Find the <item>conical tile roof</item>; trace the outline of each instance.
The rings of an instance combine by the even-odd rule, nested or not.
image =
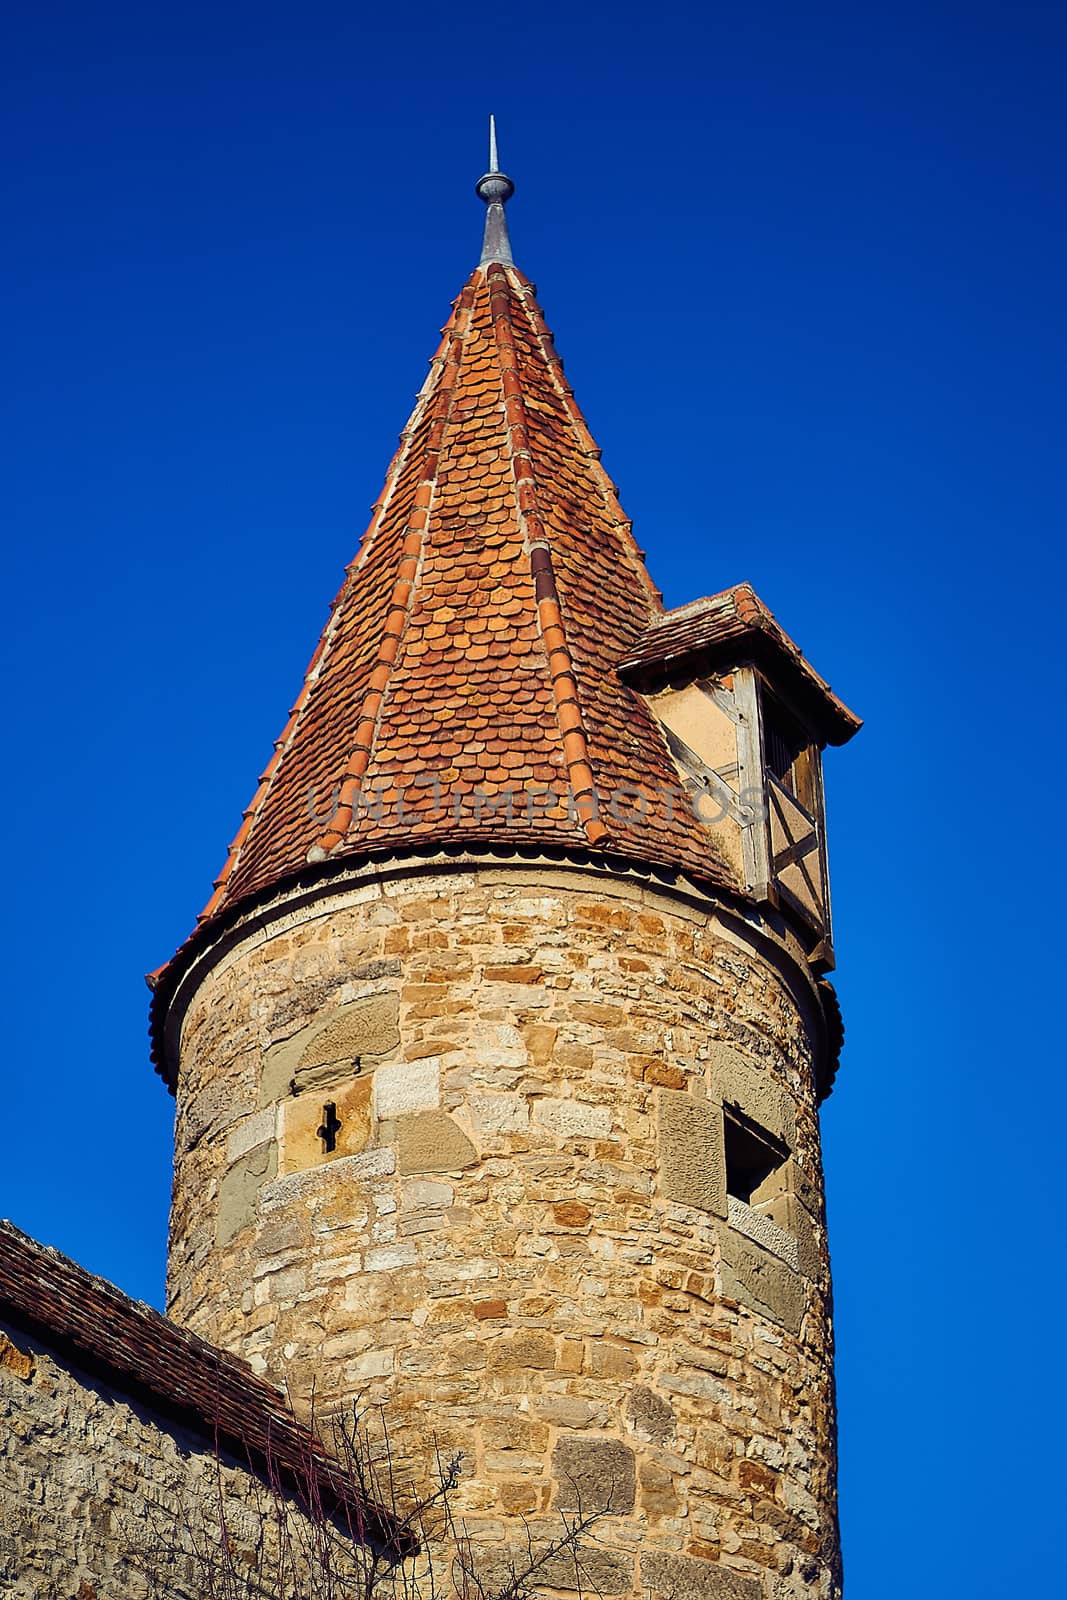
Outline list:
[[[358,553],[334,604],[295,707],[247,812],[201,922],[323,860],[412,847],[484,843],[582,848],[685,869],[735,889],[679,788],[678,776],[656,721],[614,668],[664,611],[563,372],[530,282],[513,266],[491,262],[474,271],[457,301]]]

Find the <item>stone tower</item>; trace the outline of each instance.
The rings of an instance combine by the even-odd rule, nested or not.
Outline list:
[[[296,701],[195,932],[152,983],[156,1064],[178,1099],[168,1308],[173,1317],[320,1407],[360,1394],[387,1403],[394,1441],[414,1473],[426,1470],[432,1447],[465,1451],[463,1510],[470,1536],[495,1551],[557,1527],[558,1508],[603,1506],[587,1579],[606,1596],[824,1598],[838,1593],[830,1294],[817,1109],[831,1084],[841,1033],[833,991],[820,754],[859,726],[746,584],[666,612],[568,384],[529,281],[513,266],[503,206],[513,191],[492,154],[478,191],[488,207],[482,260],[463,288]]]

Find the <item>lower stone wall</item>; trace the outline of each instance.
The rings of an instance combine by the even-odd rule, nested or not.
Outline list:
[[[220,1506],[241,1572],[247,1579],[262,1539],[268,1540],[266,1563],[270,1568],[273,1498],[268,1485],[249,1468],[216,1453],[212,1442],[79,1368],[39,1339],[0,1321],[0,1591],[7,1600],[205,1600],[233,1592],[251,1597],[260,1592],[254,1585],[234,1591],[224,1588],[221,1575]]]

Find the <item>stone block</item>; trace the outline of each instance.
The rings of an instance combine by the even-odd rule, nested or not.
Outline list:
[[[326,1091],[319,1094],[310,1093],[283,1101],[278,1108],[279,1132],[279,1170],[283,1173],[300,1171],[362,1153],[370,1142],[371,1132],[370,1104],[373,1078],[353,1078],[331,1086],[327,1098],[334,1106],[334,1150],[328,1151],[319,1130],[323,1125]]]
[[[633,1595],[634,1560],[632,1556],[580,1541],[577,1553],[567,1550],[538,1561],[535,1579],[538,1590],[547,1587],[554,1591],[577,1592],[589,1596]],[[530,1549],[524,1544],[496,1548],[472,1543],[469,1552],[476,1592],[490,1594],[514,1592],[514,1575],[525,1571],[530,1561]],[[534,1558],[559,1536],[559,1528],[533,1541]]]
[[[391,1148],[379,1148],[278,1177],[264,1184],[259,1196],[260,1213],[269,1214],[304,1201],[317,1201],[328,1195],[342,1195],[347,1184],[361,1187],[368,1182],[388,1176],[396,1170],[396,1154]]]
[[[609,1378],[630,1378],[636,1369],[636,1357],[632,1351],[622,1346],[599,1339],[592,1342],[590,1348],[590,1370],[594,1376]]]
[[[0,1366],[24,1381],[31,1381],[35,1370],[35,1360],[31,1353],[23,1350],[9,1339],[6,1333],[0,1330]]]
[[[544,1394],[536,1397],[533,1403],[536,1416],[544,1422],[563,1428],[580,1430],[591,1427],[602,1428],[609,1424],[610,1415],[608,1406],[570,1395]]]
[[[812,1221],[806,1209],[794,1197],[790,1205],[789,1224],[797,1242],[799,1271],[811,1280],[818,1280],[825,1270],[825,1263],[821,1247]]]
[[[502,1093],[498,1094],[471,1094],[467,1102],[472,1125],[476,1132],[495,1133],[523,1131],[528,1127],[530,1114],[528,1101],[521,1095]]]
[[[641,1555],[641,1593],[652,1596],[652,1600],[759,1600],[762,1588],[758,1579],[734,1571],[716,1562],[666,1552],[646,1550]]]
[[[547,1447],[549,1436],[548,1427],[532,1422],[527,1418],[513,1415],[500,1418],[487,1418],[480,1427],[484,1447],[499,1450],[521,1450],[543,1452]]]
[[[477,1162],[478,1152],[468,1137],[449,1114],[435,1109],[397,1118],[396,1125],[398,1170],[403,1175],[459,1171]]]
[[[265,1056],[260,1087],[260,1104],[268,1104],[294,1093],[322,1089],[353,1076],[353,1067],[358,1059],[366,1073],[400,1043],[399,1022],[399,995],[392,990],[357,998],[328,1012],[269,1050]]]
[[[453,1185],[430,1180],[411,1179],[405,1182],[402,1189],[402,1203],[405,1210],[433,1209],[438,1210],[452,1205],[455,1191]]]
[[[557,1590],[579,1592],[586,1596],[631,1595],[634,1571],[633,1557],[623,1552],[611,1551],[581,1542],[576,1553],[564,1552],[545,1559],[539,1566],[536,1576],[538,1584]]]
[[[800,1270],[797,1238],[785,1230],[764,1213],[731,1195],[728,1199],[727,1218],[729,1225],[783,1261],[795,1271]]]
[[[723,1229],[720,1236],[722,1259],[722,1289],[724,1295],[767,1317],[795,1334],[799,1332],[806,1302],[805,1282],[797,1272],[733,1229]]]
[[[480,1031],[474,1052],[474,1060],[480,1064],[491,1067],[503,1067],[520,1068],[527,1065],[529,1058],[527,1049],[519,1030],[511,1024],[495,1024]]]
[[[255,1100],[235,1097],[232,1078],[217,1080],[211,1077],[190,1100],[184,1112],[185,1137],[191,1149],[206,1137],[215,1135],[255,1109]]]
[[[790,1097],[771,1078],[769,1068],[743,1055],[736,1049],[716,1039],[709,1044],[708,1052],[713,1098],[721,1102],[735,1104],[757,1123],[792,1149],[796,1138],[794,1107]]]
[[[379,1122],[422,1111],[435,1109],[440,1106],[440,1057],[432,1056],[416,1061],[394,1063],[380,1066],[373,1075],[373,1100],[375,1116]]]
[[[530,1064],[538,1068],[546,1066],[551,1059],[558,1031],[557,1026],[541,1023],[526,1025],[524,1036],[529,1053]]]
[[[278,1149],[275,1142],[259,1145],[236,1161],[223,1176],[219,1185],[218,1209],[216,1227],[216,1243],[221,1246],[233,1239],[239,1231],[254,1220],[257,1196],[262,1185],[273,1179],[277,1170]]]
[[[369,1250],[364,1257],[364,1269],[369,1272],[393,1270],[414,1265],[418,1258],[417,1248],[411,1243],[400,1243]]]
[[[535,1102],[533,1113],[534,1122],[560,1138],[580,1137],[595,1138],[606,1138],[611,1132],[611,1111],[609,1106],[592,1105],[581,1101],[545,1098]]]
[[[696,1098],[683,1091],[661,1089],[657,1093],[659,1176],[661,1193],[667,1200],[705,1210],[722,1217],[727,1211],[726,1177],[722,1112],[719,1104]]]
[[[230,1133],[227,1140],[227,1162],[231,1163],[239,1159],[261,1144],[270,1142],[275,1136],[276,1113],[274,1106],[269,1106],[252,1115],[245,1117]]]
[[[383,1055],[399,1045],[399,995],[395,992],[384,992],[354,1000],[339,1008],[332,1018],[318,1026],[302,1050],[297,1067],[298,1076],[330,1064],[350,1062],[357,1057]]]
[[[633,1510],[636,1490],[635,1453],[620,1441],[609,1438],[572,1438],[564,1436],[557,1441],[552,1458],[552,1472],[558,1483],[557,1503],[560,1511],[589,1513],[595,1510],[612,1514],[625,1514]]]
[[[549,1334],[531,1329],[521,1329],[513,1334],[499,1338],[493,1344],[490,1354],[490,1366],[499,1370],[551,1370],[555,1367],[556,1357],[555,1339]]]

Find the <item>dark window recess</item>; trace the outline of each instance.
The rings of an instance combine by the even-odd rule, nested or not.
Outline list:
[[[333,1153],[336,1148],[336,1136],[342,1125],[336,1114],[336,1103],[330,1102],[323,1105],[323,1121],[316,1133],[323,1141],[324,1153]]]
[[[789,1160],[789,1150],[782,1142],[755,1123],[736,1107],[724,1106],[724,1134],[727,1193],[749,1205],[760,1198],[759,1192],[768,1179]]]
[[[768,772],[791,794],[804,804],[807,798],[801,791],[802,786],[798,765],[810,742],[801,729],[776,707],[765,704],[763,735],[765,759]]]

